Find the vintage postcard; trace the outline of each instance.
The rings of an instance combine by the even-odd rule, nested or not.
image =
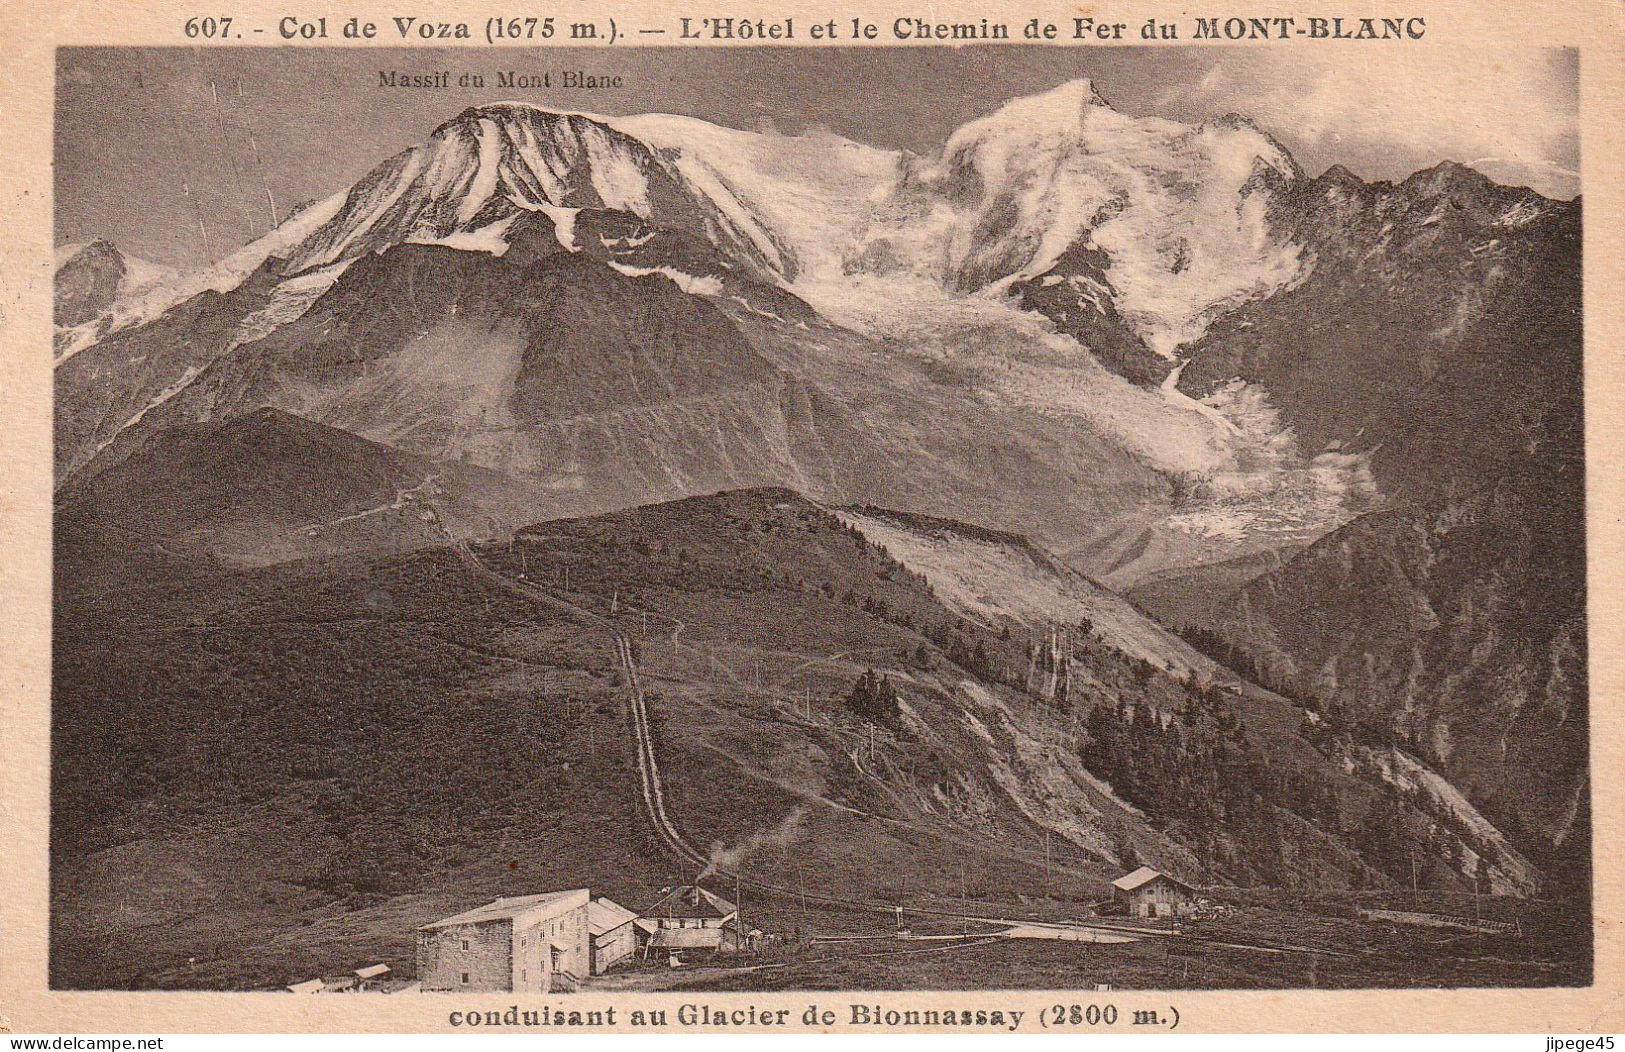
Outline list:
[[[1619,803],[1619,7],[1432,4],[1389,11],[1020,5],[479,8],[336,3],[296,12],[254,2],[195,9],[157,2],[6,16],[19,58],[6,88],[0,376],[4,381],[4,1025],[13,1031],[1066,1032],[1402,1030],[1605,1031],[1619,1024],[1618,855],[1607,850]]]

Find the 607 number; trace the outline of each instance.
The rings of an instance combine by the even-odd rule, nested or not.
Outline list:
[[[230,28],[234,19],[230,17],[194,17],[187,20],[183,29],[187,38],[222,39],[230,37]]]

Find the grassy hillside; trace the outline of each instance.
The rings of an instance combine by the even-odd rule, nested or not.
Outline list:
[[[273,985],[378,959],[409,970],[413,927],[497,895],[584,885],[638,908],[687,871],[660,851],[643,823],[614,647],[606,630],[490,587],[446,549],[147,578],[104,593],[60,592],[55,625],[52,979],[63,987],[233,987]],[[1010,916],[1075,914],[1106,894],[1106,881],[1137,861],[1213,882],[1330,886],[1389,883],[1353,849],[1348,833],[1377,812],[1421,832],[1427,820],[1319,759],[1279,701],[1185,680],[1074,625],[1074,694],[1062,705],[1024,691],[1032,628],[1001,618],[966,619],[933,586],[836,515],[785,490],[752,490],[537,526],[475,552],[487,566],[613,619],[635,640],[672,817],[694,843],[711,844],[748,878],[823,894],[952,907],[966,896]],[[874,913],[831,910],[747,892],[763,926],[874,927]]]
[[[217,560],[234,565],[261,565],[320,555],[399,550],[444,545],[447,527],[459,535],[489,534],[493,523],[523,524],[534,490],[521,482],[473,465],[422,458],[277,409],[264,408],[218,421],[177,426],[158,434],[148,445],[94,477],[72,480],[58,495],[56,514],[60,574],[65,586],[76,589],[103,585],[96,563],[109,552],[178,560]]]

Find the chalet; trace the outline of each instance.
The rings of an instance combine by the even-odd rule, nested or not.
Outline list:
[[[638,942],[637,914],[604,897],[596,897],[588,905],[588,922],[591,939],[591,974],[601,974],[636,952]]]
[[[1190,885],[1152,868],[1143,866],[1112,881],[1114,902],[1123,905],[1130,916],[1146,918],[1155,917],[1169,917],[1188,911],[1195,891]]]
[[[635,923],[645,957],[660,953],[670,954],[687,950],[700,952],[739,949],[738,912],[735,905],[696,885],[667,888],[659,900],[640,914]]]
[[[455,991],[554,992],[575,989],[581,977],[591,973],[590,892],[584,889],[499,899],[485,905],[426,925],[418,930],[416,950],[417,973],[424,992]]]
[[[379,990],[388,982],[391,969],[387,964],[379,963],[354,970],[353,974],[357,981],[357,989],[366,992]]]
[[[318,977],[289,985],[284,989],[295,994],[340,994],[396,992],[405,982],[392,978],[390,967],[381,963],[362,968],[345,975]]]

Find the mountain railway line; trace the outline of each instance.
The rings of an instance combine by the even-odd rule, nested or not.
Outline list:
[[[639,804],[663,848],[681,861],[701,867],[701,872],[732,879],[736,886],[790,900],[812,902],[840,910],[902,918],[903,913],[1003,928],[984,937],[957,937],[950,946],[929,947],[933,950],[977,947],[1020,936],[1015,933],[1022,929],[1108,936],[1105,940],[1086,938],[1075,940],[1092,944],[1127,935],[1130,942],[1145,938],[1173,938],[1214,948],[1269,954],[1298,953],[1355,960],[1363,955],[1340,950],[1271,941],[1254,942],[1128,925],[1042,920],[822,894],[750,877],[718,865],[686,839],[666,811],[664,789],[649,723],[647,703],[631,637],[612,619],[527,582],[516,581],[484,564],[467,540],[455,538],[445,531],[457,556],[478,578],[516,595],[564,613],[610,633],[615,642],[617,660],[627,685],[628,712],[639,775]],[[870,816],[887,823],[938,836],[945,835],[882,816]],[[868,958],[927,951],[922,948],[861,955]],[[679,620],[655,611],[635,611],[667,619],[681,625]],[[767,965],[748,970],[787,966]]]
[[[484,564],[467,540],[452,536],[444,515],[431,499],[436,524],[447,538],[455,555],[478,579],[510,593],[564,613],[610,633],[616,644],[617,658],[627,682],[628,713],[639,774],[639,800],[656,838],[671,855],[717,876],[734,879],[736,886],[805,903],[809,901],[841,910],[901,918],[903,913],[1015,929],[1023,928],[1121,935],[1126,929],[1114,926],[1038,920],[1030,917],[1011,917],[816,893],[769,882],[718,866],[684,837],[666,811],[664,791],[648,719],[647,704],[630,636],[611,619],[527,582],[516,581]],[[1222,947],[1278,953],[1292,951],[1339,956],[1353,955],[1307,947],[1287,947],[1212,940],[1179,932],[1136,929],[1136,937],[1180,938]],[[988,943],[1007,936],[1007,932],[989,934]]]
[[[609,618],[525,582],[517,582],[485,565],[466,540],[454,540],[452,546],[458,557],[478,578],[505,590],[580,619],[613,635],[617,656],[628,685],[628,707],[639,774],[640,803],[661,846],[676,857],[752,890],[852,911],[897,916],[900,912],[991,925],[1097,930],[1088,925],[981,914],[810,892],[744,876],[739,872],[712,865],[709,855],[697,849],[684,837],[666,811],[664,789],[650,731],[646,701],[630,637]]]

